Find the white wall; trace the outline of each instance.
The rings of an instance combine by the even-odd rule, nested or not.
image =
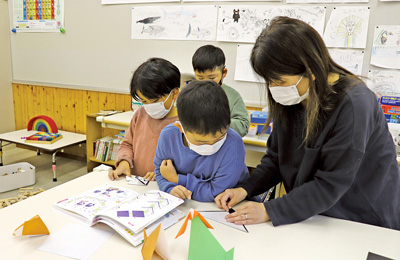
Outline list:
[[[11,79],[12,81],[10,46],[9,33],[8,6],[8,2],[4,0],[0,0],[0,112],[0,133],[8,132],[15,130],[14,107],[13,103],[12,88]]]
[[[131,40],[131,27],[132,19],[131,8],[135,6],[143,6],[143,4],[109,5],[101,5],[101,1],[65,0],[65,34],[57,33],[10,33],[13,76],[15,82],[73,88],[100,90],[121,93],[129,93],[129,83],[133,72],[142,62],[151,57],[161,57],[169,60],[179,68],[182,73],[192,73],[191,58],[196,49],[205,44],[215,44],[224,50],[227,60],[228,74],[224,82],[237,90],[241,95],[247,105],[259,105],[265,102],[265,93],[261,92],[263,88],[257,83],[234,80],[237,47],[237,43],[212,41],[144,40]],[[375,67],[369,65],[372,46],[374,29],[376,25],[399,25],[400,1],[392,2],[377,0],[359,3],[355,0],[354,3],[315,3],[310,6],[327,6],[326,23],[335,6],[345,6],[350,5],[370,7],[369,28],[362,75],[367,76],[368,70]],[[286,5],[286,0],[275,2],[254,2],[241,0],[235,3],[223,2],[200,2],[194,4],[249,5]],[[180,3],[152,3],[151,5],[175,5]],[[12,0],[8,0],[10,4],[8,13],[12,16]],[[191,5],[183,0],[182,5]],[[4,20],[3,15],[0,19]]]

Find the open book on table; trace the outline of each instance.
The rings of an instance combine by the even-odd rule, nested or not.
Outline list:
[[[78,218],[88,224],[93,225],[99,222],[107,224],[121,235],[134,246],[141,244],[143,241],[143,229],[146,228],[147,233],[151,233],[158,225],[159,223],[163,223],[163,228],[167,228],[177,222],[184,217],[184,213],[175,208],[184,202],[183,200],[164,192],[157,190],[151,190],[141,194],[129,189],[107,184],[72,197],[62,200],[54,204],[55,208],[62,210],[63,212]]]

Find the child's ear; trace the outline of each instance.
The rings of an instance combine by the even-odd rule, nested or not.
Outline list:
[[[222,73],[222,79],[226,77],[228,71],[226,67],[224,66]]]
[[[173,91],[173,99],[176,100],[178,95],[180,91],[180,89],[179,88],[175,88]]]

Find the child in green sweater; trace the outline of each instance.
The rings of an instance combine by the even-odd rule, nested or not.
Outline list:
[[[195,76],[197,80],[212,80],[219,84],[225,92],[228,98],[230,110],[231,122],[230,127],[237,132],[241,137],[245,136],[248,132],[250,124],[247,110],[240,94],[234,89],[222,83],[223,79],[227,74],[227,69],[225,66],[225,55],[221,49],[212,45],[205,45],[196,50],[192,58],[192,65],[194,70]]]

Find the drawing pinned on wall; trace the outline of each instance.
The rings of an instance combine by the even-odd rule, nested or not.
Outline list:
[[[356,3],[365,2],[369,2],[369,0],[286,0],[286,3],[290,4],[291,3],[301,4],[308,3]]]
[[[175,5],[177,6],[150,6],[136,7],[132,8],[132,39],[153,39],[176,40],[205,40],[212,41],[216,39],[217,5],[197,5],[181,6]]]
[[[360,50],[336,49],[329,49],[329,52],[333,60],[341,66],[345,68],[356,75],[361,75],[362,71],[362,67],[364,58],[364,51]]]
[[[237,47],[236,63],[234,79],[237,80],[241,81],[258,82],[264,82],[264,81],[260,75],[256,74],[251,65],[250,60],[251,51],[252,51],[254,45],[252,44],[238,44]]]
[[[348,48],[365,48],[366,44],[369,16],[370,12],[370,8],[366,6],[340,6],[333,9],[325,30],[323,38],[327,46],[327,47]]]
[[[216,1],[210,0],[182,0],[182,2],[214,2]],[[251,2],[280,2],[283,0],[251,0]],[[217,2],[233,2],[238,1],[243,2],[243,0],[220,0]]]
[[[375,27],[374,37],[371,56],[371,64],[379,67],[396,69],[400,69],[400,25],[381,25]]]
[[[123,4],[140,3],[155,3],[166,2],[164,3],[171,2],[180,2],[180,0],[103,0],[100,2],[104,5],[119,4]]]
[[[313,26],[322,36],[324,25],[326,9],[324,7],[312,6],[297,7],[279,6],[240,6],[230,5],[228,6],[219,6],[217,33],[217,40],[220,41],[254,43],[256,39],[268,23],[276,16],[286,16],[302,20]]]
[[[389,95],[400,96],[400,71],[390,70],[370,70],[368,74],[368,80],[366,80],[367,86],[379,97],[385,95]]]

